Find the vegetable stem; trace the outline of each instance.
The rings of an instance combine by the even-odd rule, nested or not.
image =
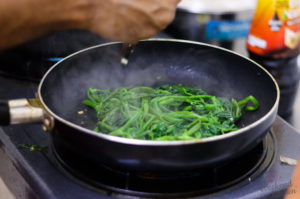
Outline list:
[[[156,88],[144,87],[121,87],[111,91],[109,90],[89,88],[87,92],[87,99],[82,102],[96,111],[98,119],[97,125],[95,131],[121,137],[148,140],[188,140],[197,139],[219,135],[233,131],[238,129],[236,123],[242,116],[242,110],[249,111],[254,111],[258,109],[259,105],[258,101],[251,95],[237,102],[237,100],[218,97],[210,95],[200,89],[181,85],[169,85],[165,84]]]

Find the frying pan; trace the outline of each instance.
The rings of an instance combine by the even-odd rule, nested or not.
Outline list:
[[[274,79],[264,68],[247,58],[225,49],[197,42],[165,39],[152,39],[139,42],[129,57],[129,62],[127,66],[121,65],[119,57],[122,44],[117,42],[94,46],[72,54],[56,64],[45,74],[40,83],[36,99],[11,100],[1,103],[0,120],[2,125],[24,122],[43,122],[43,127],[50,132],[52,149],[59,159],[69,158],[64,154],[73,154],[73,158],[82,159],[83,164],[104,165],[116,169],[128,171],[152,171],[159,172],[182,171],[214,166],[221,163],[241,156],[256,146],[264,137],[274,122],[277,113],[279,98],[279,89]],[[152,141],[123,138],[99,133],[93,131],[97,121],[96,112],[82,104],[88,88],[112,89],[123,86],[147,86],[154,87],[165,83],[172,84],[182,84],[201,88],[212,95],[231,98],[239,100],[251,95],[257,98],[260,104],[259,110],[252,112],[245,112],[237,124],[240,129],[223,135],[189,141]],[[84,114],[77,113],[82,110]]]

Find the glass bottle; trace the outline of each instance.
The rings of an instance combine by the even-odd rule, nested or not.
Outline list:
[[[291,115],[295,101],[295,98],[297,93],[299,81],[299,69],[297,60],[300,48],[300,0],[258,0],[255,12],[251,23],[251,27],[247,39],[247,49],[249,53],[249,57],[263,66],[274,76],[280,88],[280,100],[278,114],[286,119]]]

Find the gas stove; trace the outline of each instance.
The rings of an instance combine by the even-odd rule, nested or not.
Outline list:
[[[282,198],[290,182],[294,167],[280,162],[280,156],[297,159],[300,153],[300,133],[287,122],[278,116],[266,137],[252,150],[243,156],[212,168],[176,173],[134,173],[114,170],[105,166],[97,168],[90,166],[88,161],[78,161],[77,154],[62,153],[59,157],[51,146],[51,136],[43,131],[40,125],[36,124],[0,127],[0,175],[16,198],[28,199],[41,198],[61,199],[102,198],[221,198],[273,198]],[[21,74],[21,78],[4,71],[0,72],[0,93],[1,99],[32,98],[37,90],[38,80],[46,69],[50,66],[53,59],[42,59],[43,61],[36,60],[38,65],[45,67],[39,73],[35,73],[31,81],[25,81],[22,77],[22,70],[15,74]],[[41,151],[33,151],[20,147],[21,144],[48,146],[46,150]],[[35,61],[29,61],[30,65],[36,66]],[[297,100],[300,100],[299,91]],[[292,115],[291,121],[295,121]]]
[[[88,162],[76,162],[76,159],[68,158],[69,162],[65,162],[64,158],[58,157],[51,148],[49,135],[43,131],[40,125],[19,125],[0,128],[0,172],[1,176],[17,198],[53,198],[57,199],[78,198],[97,198],[164,197],[227,198],[281,198],[290,182],[294,166],[287,165],[280,162],[279,155],[295,159],[300,155],[300,134],[288,123],[278,116],[270,131],[263,142],[245,156],[223,166],[205,171],[205,181],[202,180],[203,172],[189,172],[172,176],[147,173],[141,174],[133,174],[115,171],[104,167],[97,170],[89,170]],[[0,95],[2,99],[26,97],[33,97],[37,87],[37,83],[27,82],[10,78],[0,77]],[[48,146],[47,150],[42,152],[32,151],[19,147],[20,144],[35,144]],[[189,177],[193,174],[197,177]]]

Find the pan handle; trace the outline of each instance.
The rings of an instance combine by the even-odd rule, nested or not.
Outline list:
[[[14,100],[0,101],[0,125],[20,124],[29,123],[41,123],[43,122],[46,115],[45,111],[43,109],[39,104],[37,99],[18,99]]]
[[[9,108],[8,101],[1,100],[0,103],[0,125],[9,125],[10,123],[10,119]]]

